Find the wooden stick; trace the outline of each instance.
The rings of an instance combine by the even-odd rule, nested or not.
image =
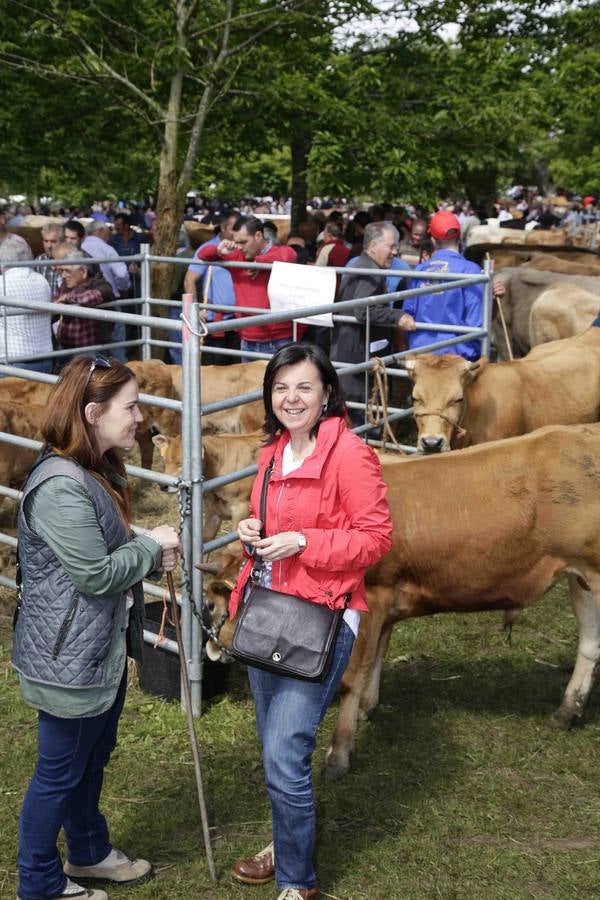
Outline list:
[[[167,580],[170,596],[181,670],[184,699],[193,758],[205,851],[209,870],[212,880],[216,882],[217,878],[212,850],[200,763],[200,754],[192,710],[188,672],[181,632],[180,620],[172,573],[167,571]]]

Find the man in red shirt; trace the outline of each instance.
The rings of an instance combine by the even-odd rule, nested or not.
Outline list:
[[[233,228],[233,240],[222,239],[217,246],[208,244],[200,249],[200,258],[205,261],[254,261],[264,263],[279,261],[294,263],[298,260],[296,254],[292,247],[284,246],[275,246],[265,236],[262,222],[256,217],[240,217]],[[270,270],[238,268],[230,268],[234,287],[236,306],[270,310],[267,288],[270,275]],[[247,353],[266,353],[271,354],[292,341],[292,323],[287,321],[265,325],[242,328],[240,332],[241,342],[241,350]],[[244,356],[241,361],[251,361],[256,357]],[[236,317],[244,315],[240,313]]]
[[[326,266],[345,267],[348,261],[350,254],[350,249],[347,247],[342,238],[342,230],[335,222],[325,224],[323,232],[323,242],[316,259],[315,264],[319,266]]]
[[[329,222],[324,226],[323,237],[323,243],[316,257],[315,266],[346,267],[350,256],[350,250],[343,241],[342,232],[341,228],[334,222]],[[341,280],[341,275],[337,272],[336,279],[336,297],[338,296]]]

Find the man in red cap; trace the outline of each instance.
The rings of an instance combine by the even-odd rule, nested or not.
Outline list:
[[[415,322],[473,327],[478,329],[482,324],[484,285],[479,283],[460,288],[453,288],[442,293],[427,294],[410,298],[404,302],[403,312],[411,318],[411,322],[405,326],[410,349],[414,349],[456,336],[451,333],[432,330],[415,329]],[[431,216],[428,232],[433,239],[435,251],[428,260],[416,266],[415,271],[429,271],[439,273],[481,274],[481,269],[475,264],[466,260],[459,252],[460,224],[458,219],[452,212],[440,211]],[[462,342],[433,351],[439,354],[456,353],[470,360],[478,359],[481,352],[481,340]],[[427,285],[427,280],[413,279],[409,284],[409,290]]]

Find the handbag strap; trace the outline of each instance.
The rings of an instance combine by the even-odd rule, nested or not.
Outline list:
[[[265,470],[261,491],[259,513],[261,521],[261,538],[266,537],[266,503],[268,483],[274,467],[274,455]],[[258,583],[259,578],[262,571],[265,567],[265,560],[257,556],[255,549],[252,554],[254,561],[251,576],[253,582]]]
[[[259,512],[261,520],[261,537],[266,537],[266,503],[268,483],[274,467],[274,455],[270,461],[265,471],[262,485],[260,501],[260,508]]]

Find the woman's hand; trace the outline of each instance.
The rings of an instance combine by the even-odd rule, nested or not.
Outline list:
[[[183,551],[178,534],[172,526],[168,525],[162,525],[153,529],[149,532],[150,536],[160,544],[161,548],[161,559],[160,568],[165,571],[172,571],[176,568],[179,554]]]
[[[278,534],[270,536],[260,540],[255,543],[256,554],[261,558],[266,560],[273,561],[283,559],[298,554],[300,550],[299,543],[299,532],[283,532]]]
[[[248,518],[240,521],[238,525],[238,533],[240,541],[251,546],[255,546],[260,539],[260,534],[262,525],[261,520],[254,518]]]
[[[149,535],[158,542],[163,550],[174,549],[180,549],[180,542],[179,535],[173,527],[169,525],[162,525],[154,528],[149,532]]]
[[[166,572],[172,571],[176,568],[178,561],[178,556],[179,554],[177,549],[162,549],[160,569]]]

